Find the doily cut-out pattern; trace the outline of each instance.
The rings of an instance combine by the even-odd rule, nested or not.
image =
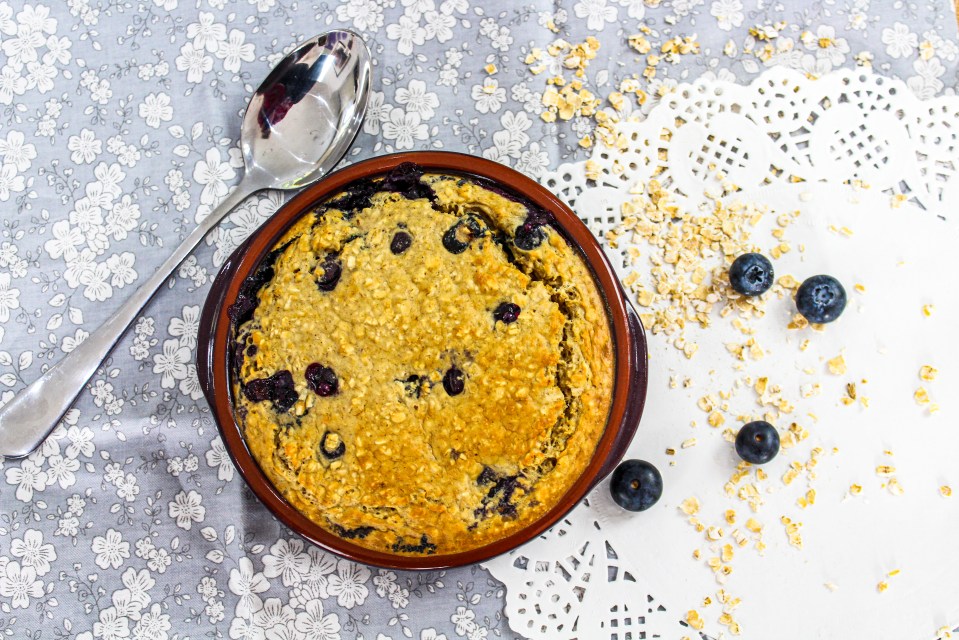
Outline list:
[[[902,82],[867,72],[842,69],[816,81],[788,68],[773,67],[746,87],[712,79],[681,85],[650,112],[645,121],[624,123],[620,130],[626,141],[625,149],[597,148],[589,163],[565,163],[540,179],[578,211],[592,231],[600,238],[618,222],[620,205],[630,197],[629,187],[655,177],[677,195],[677,201],[689,207],[701,203],[716,171],[721,169],[731,182],[743,188],[793,182],[863,183],[892,195],[905,195],[911,202],[944,218],[949,215],[946,204],[959,195],[959,100],[951,96],[921,102]]]
[[[717,191],[716,172],[722,170],[729,182],[747,191],[793,183],[863,185],[890,196],[902,196],[916,206],[951,223],[956,215],[948,206],[959,201],[959,98],[950,96],[921,102],[902,82],[863,71],[841,70],[814,81],[790,69],[772,67],[747,87],[709,78],[681,85],[652,109],[645,120],[620,124],[625,149],[597,148],[589,161],[564,164],[540,177],[542,183],[567,202],[599,239],[622,277],[628,256],[605,243],[606,233],[621,224],[621,207],[650,179],[656,178],[674,194],[676,203],[692,211],[708,200],[707,194]],[[624,566],[603,528],[615,515],[604,483],[558,525],[528,545],[484,565],[507,586],[507,612],[512,629],[532,639],[706,638],[681,621],[685,612],[667,610],[655,600],[656,591],[644,582],[642,568]]]

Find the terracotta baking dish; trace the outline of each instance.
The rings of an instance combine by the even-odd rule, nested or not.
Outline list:
[[[198,360],[199,379],[227,450],[240,474],[263,504],[289,528],[323,549],[355,561],[397,569],[438,569],[480,562],[513,549],[542,533],[569,512],[592,488],[615,468],[635,434],[644,404],[647,387],[647,354],[645,333],[637,315],[628,302],[612,268],[590,231],[565,204],[538,183],[499,163],[467,155],[445,152],[408,152],[374,158],[341,169],[295,196],[228,258],[213,284],[200,318]],[[412,557],[370,550],[327,532],[294,509],[270,483],[245,445],[243,434],[234,419],[228,357],[234,331],[226,312],[239,293],[240,285],[293,222],[324,199],[339,192],[355,180],[383,175],[404,162],[412,162],[429,171],[478,177],[519,198],[532,203],[553,214],[556,228],[574,245],[578,247],[592,271],[605,300],[612,329],[616,358],[612,405],[606,429],[584,474],[574,483],[562,500],[540,519],[512,535],[485,546],[460,553]]]

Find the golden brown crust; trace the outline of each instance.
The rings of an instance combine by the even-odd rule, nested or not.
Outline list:
[[[482,546],[524,528],[553,506],[585,469],[607,422],[613,378],[613,361],[609,322],[601,296],[584,261],[556,230],[543,226],[544,242],[526,252],[511,243],[513,231],[527,219],[528,208],[470,181],[430,174],[422,179],[436,192],[435,204],[425,198],[411,200],[394,193],[377,193],[368,208],[355,212],[328,209],[306,215],[282,238],[273,278],[259,290],[259,304],[252,318],[238,329],[237,338],[246,348],[235,390],[237,417],[252,453],[268,477],[292,505],[321,526],[366,547],[396,553],[452,553]],[[285,412],[270,400],[252,401],[243,386],[282,371],[291,372],[298,400]],[[314,362],[330,368],[338,377],[338,394],[322,397],[308,387],[304,371]],[[455,255],[443,246],[446,230],[470,213],[480,223],[481,233],[462,235],[469,247]],[[328,255],[339,262],[342,274],[330,292],[319,288]],[[451,396],[444,387],[443,376],[453,366],[465,377],[463,393]],[[495,320],[492,312],[504,301],[520,306],[520,315],[513,324]],[[335,433],[345,446],[340,457],[324,455],[320,445],[325,433]],[[410,234],[413,243],[398,256],[389,249],[397,230]]]

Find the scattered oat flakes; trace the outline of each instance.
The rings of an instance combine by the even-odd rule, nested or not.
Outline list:
[[[925,405],[930,403],[930,399],[927,390],[923,387],[918,387],[914,393],[914,399],[917,404],[921,405]]]
[[[876,468],[876,473],[881,477],[892,477],[896,470],[894,466],[888,465],[878,465]]]
[[[680,505],[680,510],[687,515],[694,515],[698,513],[700,509],[700,503],[696,497],[689,497],[683,501]]]
[[[835,583],[831,582],[827,582],[823,584],[830,592],[834,592],[838,591],[839,587]]]
[[[942,485],[939,489],[941,496],[946,497],[952,497],[952,490],[950,486],[946,485]]]
[[[857,495],[861,494],[862,490],[862,486],[854,483],[850,486],[849,490],[849,494],[852,495]]]
[[[900,496],[904,494],[904,489],[896,477],[892,477],[887,484],[887,488],[893,495]]]
[[[681,448],[686,449],[695,446],[697,443],[697,439],[694,437],[684,440],[681,444]]]
[[[929,317],[931,316],[934,309],[934,305],[930,304],[926,304],[922,306],[922,312],[924,316]]]
[[[863,51],[856,54],[854,58],[858,66],[863,67],[871,68],[874,56],[871,52]]]
[[[920,369],[919,374],[920,379],[924,381],[934,381],[938,374],[938,370],[931,366],[927,365],[923,365]]]
[[[842,375],[846,373],[847,367],[843,354],[839,354],[839,355],[827,361],[828,371],[834,375]]]
[[[782,516],[781,521],[785,528],[786,534],[790,544],[795,547],[801,549],[803,545],[802,539],[799,530],[802,525],[800,522],[793,522],[788,516]]]
[[[804,509],[809,506],[811,506],[815,503],[816,495],[816,491],[813,489],[809,489],[804,496],[800,496],[797,500],[797,505]]]
[[[908,196],[904,194],[894,194],[891,198],[890,206],[895,209],[900,208],[902,204],[908,200]]]
[[[884,592],[888,589],[889,585],[887,581],[883,580],[878,583],[876,588],[879,593],[883,593]]]
[[[704,627],[704,621],[696,610],[689,610],[686,615],[686,621],[688,625],[692,628],[696,630],[702,630]]]

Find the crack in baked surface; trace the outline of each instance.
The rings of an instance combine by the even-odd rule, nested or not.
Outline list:
[[[277,244],[269,280],[260,269],[235,317],[235,417],[258,464],[289,503],[326,530],[363,547],[405,555],[460,552],[488,544],[528,526],[556,504],[583,472],[606,426],[614,368],[609,322],[601,296],[585,262],[541,212],[467,177],[426,174],[408,166],[399,175],[350,187],[296,222]],[[284,386],[284,401],[270,400],[270,380],[286,380],[292,375],[297,400],[286,409],[291,392]],[[311,386],[306,371],[311,365],[327,377]],[[325,450],[321,440],[335,433],[336,450]]]

